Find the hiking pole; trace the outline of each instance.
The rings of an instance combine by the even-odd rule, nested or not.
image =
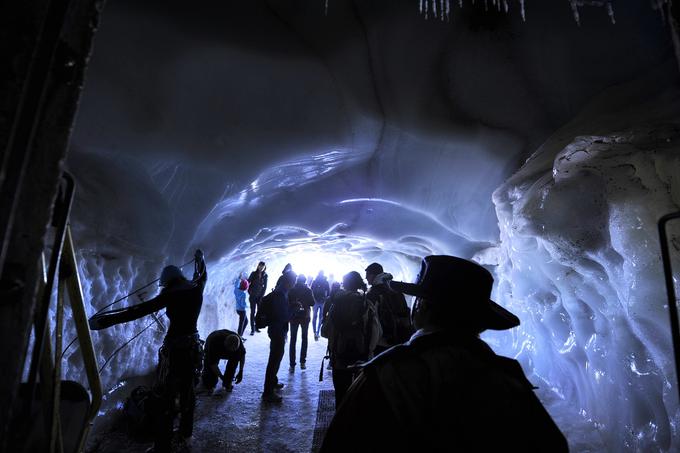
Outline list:
[[[329,353],[329,349],[328,346],[325,355],[322,359],[321,366],[319,374],[319,382],[321,382],[323,381],[324,361],[324,360],[329,359],[330,359]]]

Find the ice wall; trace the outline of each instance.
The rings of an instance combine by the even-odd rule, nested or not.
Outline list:
[[[89,315],[157,277],[173,247],[168,242],[174,226],[172,214],[165,199],[155,187],[147,172],[137,162],[121,156],[87,153],[72,150],[67,168],[75,175],[77,183],[76,196],[71,217],[71,225],[76,251],[86,310]],[[152,369],[163,334],[162,327],[153,324],[144,334],[111,359],[110,363],[102,370],[102,378],[105,388],[111,387],[123,377],[142,374]],[[152,318],[146,317],[140,320],[92,333],[100,367],[125,342],[149,324]],[[64,373],[66,378],[86,382],[81,355],[76,343],[66,351]],[[65,347],[75,336],[75,329],[68,316],[68,303],[64,337]],[[140,302],[140,298],[135,296],[110,307],[117,308]],[[145,299],[152,297],[158,289],[155,284],[138,295]]]
[[[637,84],[617,89],[600,98],[571,123],[555,134],[511,179],[494,193],[501,234],[497,297],[523,320],[510,342],[495,344],[500,350],[517,356],[529,371],[564,402],[563,409],[576,408],[592,426],[593,432],[566,432],[575,452],[592,448],[596,432],[608,451],[674,451],[679,448],[678,425],[680,418],[666,298],[656,223],[663,214],[680,210],[680,98],[675,90],[655,94],[649,85]],[[671,239],[677,281],[680,270],[680,225],[672,228]]]

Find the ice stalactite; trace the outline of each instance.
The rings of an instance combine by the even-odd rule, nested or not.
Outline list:
[[[419,12],[427,19],[431,17],[439,19],[443,21],[449,21],[451,13],[451,0],[419,0]],[[484,0],[485,11],[489,9],[489,4],[499,11],[509,12],[510,6],[508,0]],[[518,2],[522,19],[525,20],[525,0],[518,0]],[[463,8],[464,0],[458,0],[457,4],[459,8]],[[471,2],[474,6],[474,0]]]
[[[579,26],[581,20],[580,15],[579,8],[586,6],[597,7],[605,8],[610,19],[612,24],[616,24],[613,6],[611,0],[569,0],[570,2],[575,21]]]
[[[448,21],[450,18],[450,0],[419,0],[419,11],[427,20],[430,16]],[[612,23],[616,23],[612,0],[569,0],[575,22],[580,25],[581,20],[580,9],[585,6],[604,8]],[[499,11],[509,12],[510,5],[508,0],[484,0],[485,11],[489,9],[489,3]],[[523,21],[526,20],[525,0],[518,0],[519,10]],[[666,3],[668,0],[653,0],[653,7],[658,8],[660,3]],[[463,0],[459,0],[458,3],[459,8],[463,8]],[[474,5],[474,1],[470,2]]]
[[[678,448],[678,424],[680,420],[662,268],[660,260],[656,223],[661,216],[680,209],[680,125],[656,124],[609,134],[577,137],[556,156],[551,167],[539,171],[529,164],[494,193],[501,232],[498,297],[522,318],[522,323],[512,348],[523,364],[568,404],[577,407],[581,415],[594,426],[606,445],[614,451],[626,450],[645,451],[652,449],[670,451]],[[568,436],[575,451],[592,442],[568,432]],[[680,226],[675,225],[670,232],[671,242],[680,240]],[[674,246],[674,268],[680,271],[680,249]]]

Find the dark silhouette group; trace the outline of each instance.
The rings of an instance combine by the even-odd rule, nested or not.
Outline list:
[[[179,269],[171,265],[163,269],[160,281],[161,291],[157,297],[141,304],[95,316],[89,322],[94,330],[140,318],[165,307],[170,325],[161,349],[154,388],[154,446],[150,451],[169,452],[175,418],[179,415],[179,434],[190,439],[193,429],[194,389],[200,378],[205,389],[214,390],[220,380],[226,392],[242,381],[246,354],[244,332],[248,322],[243,296],[248,292],[250,305],[250,336],[266,327],[270,345],[262,398],[265,403],[279,403],[283,400],[278,374],[289,334],[290,371],[306,368],[310,321],[315,341],[326,337],[336,401],[336,412],[323,442],[322,452],[371,451],[568,451],[566,440],[534,393],[534,389],[517,361],[495,354],[479,335],[486,330],[508,330],[520,324],[517,317],[490,299],[493,277],[484,267],[464,259],[445,255],[425,257],[415,283],[397,282],[376,262],[365,268],[365,279],[355,270],[344,275],[341,282],[330,281],[321,270],[313,280],[294,272],[291,264],[287,264],[271,292],[267,293],[268,277],[264,261],[245,279],[243,274],[233,283],[239,324],[236,332],[221,328],[207,336],[204,352],[196,329],[207,273],[201,250],[196,251],[194,280],[186,280]],[[404,295],[416,297],[411,309]],[[226,360],[224,372],[219,369],[219,361]]]

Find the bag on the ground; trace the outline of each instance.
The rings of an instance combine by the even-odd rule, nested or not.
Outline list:
[[[272,292],[262,298],[258,305],[258,309],[257,313],[255,317],[255,324],[258,329],[268,327],[271,320],[272,314],[273,296],[273,292]]]
[[[134,388],[124,404],[123,411],[131,434],[138,437],[152,437],[153,421],[157,415],[156,412],[158,405],[156,402],[157,397],[151,388],[144,386]]]

